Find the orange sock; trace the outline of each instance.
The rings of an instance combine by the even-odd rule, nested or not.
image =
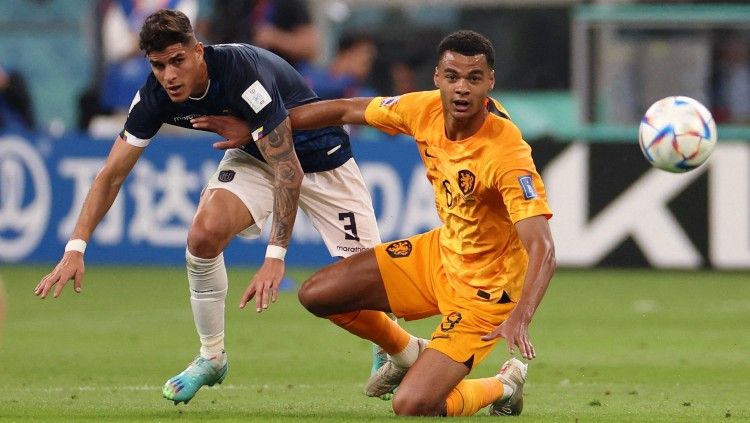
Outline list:
[[[446,410],[447,416],[471,416],[503,395],[504,388],[502,382],[493,376],[488,378],[464,380],[459,383],[449,394],[446,400]]]
[[[395,354],[404,350],[408,344],[411,336],[401,327],[392,320],[383,312],[366,310],[350,312],[334,315],[327,317],[335,324],[360,337],[371,341],[377,344],[381,347],[389,354]]]

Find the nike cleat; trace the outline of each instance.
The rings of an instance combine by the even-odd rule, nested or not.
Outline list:
[[[367,396],[374,397],[382,397],[388,394],[393,394],[395,390],[404,378],[409,368],[399,366],[388,360],[385,364],[380,367],[368,380],[365,385],[364,391]],[[428,341],[424,339],[418,338],[419,354],[426,348]]]
[[[225,379],[228,368],[228,362],[226,357],[226,353],[222,352],[220,356],[216,356],[212,359],[207,359],[201,356],[196,357],[192,363],[182,372],[168,380],[163,387],[163,396],[177,405],[181,402],[187,404],[195,395],[200,388],[205,385],[210,386],[217,384],[221,384]]]
[[[492,403],[489,409],[489,414],[492,415],[516,416],[521,414],[523,407],[523,388],[527,378],[528,365],[524,364],[516,358],[512,358],[505,362],[496,376],[504,385],[510,386],[513,390],[512,395],[504,401],[498,400]]]

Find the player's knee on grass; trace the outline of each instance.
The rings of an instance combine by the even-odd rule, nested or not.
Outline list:
[[[407,395],[397,392],[392,401],[392,407],[395,414],[399,416],[434,416],[441,415],[445,411],[442,404],[435,404],[434,401],[426,396],[413,394]]]

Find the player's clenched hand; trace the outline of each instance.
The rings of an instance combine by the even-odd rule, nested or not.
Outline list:
[[[75,251],[67,251],[53,270],[53,271],[44,277],[35,288],[34,293],[41,298],[46,298],[53,286],[58,285],[54,291],[54,298],[59,297],[65,285],[69,280],[74,279],[74,291],[78,293],[82,290],[82,282],[84,274],[84,262],[82,253]]]
[[[514,319],[512,313],[510,317],[492,331],[480,339],[487,341],[497,338],[504,338],[507,342],[509,354],[513,354],[516,345],[523,357],[530,360],[536,356],[535,351],[528,334],[528,324],[523,322],[518,319]]]
[[[232,116],[224,116],[213,115],[209,116],[203,116],[191,119],[192,128],[207,130],[215,133],[225,138],[227,140],[214,143],[212,147],[223,150],[233,148],[239,148],[247,144],[252,140],[251,129],[246,122],[239,118]]]
[[[277,300],[279,287],[285,271],[284,261],[279,259],[271,258],[266,258],[263,264],[248,286],[243,295],[240,304],[240,308],[244,308],[248,302],[254,298],[256,299],[256,311],[259,313],[268,308],[270,302],[276,302]]]

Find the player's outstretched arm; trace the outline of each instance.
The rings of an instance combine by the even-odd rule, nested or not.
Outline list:
[[[312,103],[296,107],[290,110],[290,118],[293,129],[314,129],[345,124],[367,124],[365,117],[365,111],[372,98],[350,98],[344,99],[329,100]],[[193,128],[210,131],[222,136],[226,140],[213,143],[213,147],[222,150],[233,148],[240,148],[252,141],[251,130],[245,121],[237,117],[229,116],[210,115],[193,118],[191,122]]]
[[[205,130],[213,132],[225,138],[225,140],[213,143],[213,147],[217,149],[224,150],[232,148],[240,148],[252,141],[251,129],[245,121],[235,116],[227,116],[212,115],[198,117],[191,120],[192,128]]]
[[[357,98],[352,98],[328,100],[301,105],[290,110],[291,125],[295,130],[300,129],[315,129],[330,126],[334,126],[348,124],[367,124],[365,117],[365,112],[372,98],[366,97],[359,97]]]
[[[287,118],[273,130],[258,141],[258,147],[264,157],[273,170],[274,180],[274,193],[273,220],[267,253],[263,264],[250,283],[241,300],[240,307],[243,308],[252,298],[256,297],[256,311],[260,312],[268,308],[269,300],[274,303],[277,299],[279,285],[284,274],[284,255],[289,243],[296,216],[301,185],[303,177],[303,171],[295,153],[289,118]]]
[[[481,339],[488,340],[500,337],[504,338],[508,345],[508,350],[512,355],[516,345],[524,358],[533,359],[536,353],[528,333],[528,329],[534,314],[540,303],[546,291],[556,266],[554,244],[546,216],[534,216],[518,221],[515,225],[516,230],[529,256],[529,262],[521,298],[509,316],[507,320]]]
[[[86,197],[70,240],[80,240],[68,244],[63,256],[52,272],[45,276],[35,288],[34,293],[41,298],[46,298],[50,290],[56,285],[53,297],[58,298],[68,280],[74,279],[74,292],[81,292],[84,273],[84,262],[82,250],[96,227],[113,203],[123,182],[139,158],[144,148],[132,146],[118,136],[111,150],[104,166],[97,175]]]

